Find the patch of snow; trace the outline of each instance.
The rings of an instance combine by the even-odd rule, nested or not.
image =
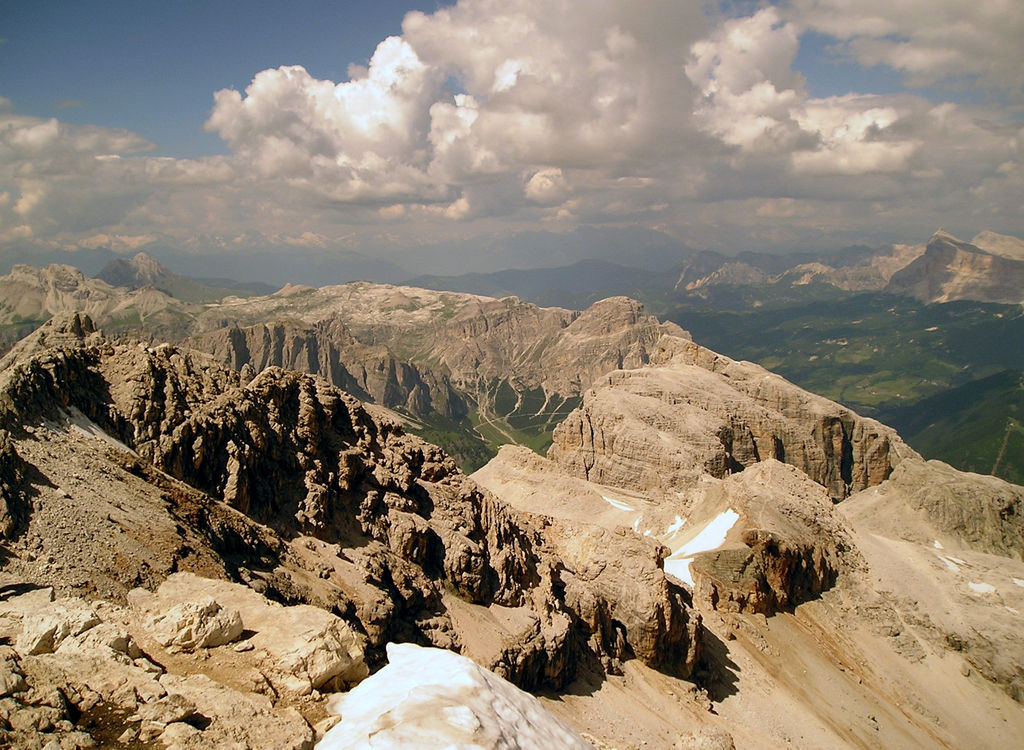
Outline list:
[[[664,562],[664,570],[669,573],[693,586],[694,582],[690,570],[690,564],[697,553],[711,551],[719,547],[723,544],[728,533],[740,516],[730,508],[719,515],[704,526],[692,539],[681,546],[669,557]]]
[[[632,526],[632,528],[635,533],[639,533],[639,527],[641,518],[639,515],[635,520]]]
[[[643,536],[646,537],[647,537],[651,535],[652,531],[651,529],[647,529],[643,532]]]
[[[676,515],[674,521],[668,526],[666,530],[666,534],[671,536],[675,534],[683,527],[687,520],[681,518],[679,515]]]
[[[604,500],[615,508],[619,510],[630,512],[635,511],[635,509],[624,502],[623,501],[607,497],[608,496],[602,496]]]
[[[944,556],[939,555],[939,558],[946,566],[951,572],[959,572],[959,566],[951,558]]]
[[[103,429],[75,407],[70,407],[68,415],[68,425],[72,431],[84,437],[102,440],[110,445],[134,456],[139,456],[136,452],[120,441],[106,433]]]
[[[961,566],[966,566],[967,564],[965,561],[959,558],[950,555],[948,559]]]
[[[939,330],[938,326],[931,326],[933,327],[926,328],[925,331],[930,332],[931,332]]]
[[[1024,580],[1017,578],[1013,577],[1012,580],[1015,585],[1022,587],[1024,587]]]
[[[1019,615],[1019,611],[1015,608],[1004,605],[1004,608],[1008,611],[1015,615]]]
[[[943,550],[944,546],[937,540],[936,539],[933,543],[934,548],[941,550]]]
[[[990,584],[984,583],[969,582],[967,587],[976,593],[981,594],[990,594],[996,592],[996,588]]]
[[[594,750],[579,734],[544,709],[536,698],[462,656],[440,649],[393,643],[387,645],[388,665],[347,693],[337,694],[329,700],[328,710],[344,719],[330,730],[316,746],[317,750],[388,750],[413,747],[428,750],[459,748],[466,750],[496,750],[500,748]]]

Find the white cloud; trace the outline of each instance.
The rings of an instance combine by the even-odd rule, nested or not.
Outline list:
[[[565,199],[568,189],[566,178],[562,170],[558,168],[544,168],[533,173],[526,181],[524,192],[528,200],[539,204],[546,205],[561,204]]]
[[[724,247],[820,241],[831,233],[856,234],[858,225],[912,239],[942,223],[973,222],[963,234],[1019,220],[1024,193],[1021,163],[1024,139],[1002,111],[948,103],[938,105],[911,95],[813,97],[794,65],[806,29],[831,34],[855,58],[945,80],[956,65],[976,80],[1012,94],[1022,75],[1016,17],[1001,25],[998,2],[979,0],[977,20],[966,19],[963,2],[800,0],[709,23],[698,0],[594,0],[585,7],[559,0],[464,0],[453,6],[406,16],[401,35],[382,41],[366,67],[352,66],[346,81],[318,80],[300,65],[257,71],[245,91],[218,91],[206,128],[223,139],[231,153],[196,160],[149,156],[152,144],[129,131],[71,125],[52,119],[16,116],[0,99],[0,239],[164,235],[244,238],[231,246],[244,247],[255,234],[294,248],[423,241],[543,226],[571,229],[579,223],[642,224],[678,234],[693,244]]]
[[[243,95],[235,91],[218,91],[207,129],[217,133],[263,178],[282,179],[339,201],[439,203],[445,215],[466,219],[491,202],[483,193],[508,195],[510,185],[518,183],[518,197],[506,203],[506,210],[553,204],[554,196],[571,192],[563,171],[558,186],[519,181],[519,174],[549,174],[569,168],[601,170],[641,155],[672,153],[686,142],[684,123],[689,117],[691,88],[684,74],[688,43],[701,33],[703,18],[697,5],[666,0],[611,0],[590,5],[585,13],[565,2],[471,0],[430,14],[410,12],[403,25],[403,36],[383,41],[365,70],[353,69],[353,79],[339,83],[317,80],[296,66],[260,72]],[[442,85],[453,78],[463,90],[455,94]],[[482,187],[483,182],[503,182],[503,186]]]
[[[808,28],[828,34],[844,42],[841,49],[864,65],[885,65],[905,74],[914,85],[972,81],[982,86],[1000,90],[1018,101],[1024,100],[1024,14],[1018,0],[867,0],[791,0],[792,17]]]
[[[817,136],[820,147],[813,150],[798,150],[792,154],[793,169],[798,173],[848,175],[903,172],[908,169],[912,158],[922,144],[916,139],[886,137],[886,130],[899,121],[901,114],[892,103],[884,103],[875,96],[848,96],[808,100],[795,117],[802,129]]]

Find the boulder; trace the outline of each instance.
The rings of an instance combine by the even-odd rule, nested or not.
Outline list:
[[[25,614],[22,621],[22,631],[15,645],[16,650],[23,655],[35,655],[53,652],[66,637],[79,635],[100,623],[100,619],[89,605],[79,599],[62,599],[51,603],[41,609],[31,611]]]
[[[172,650],[193,651],[199,648],[211,648],[231,643],[238,639],[244,629],[239,611],[225,609],[211,597],[205,597],[198,600],[183,602],[151,618],[147,624],[149,631],[158,642]]]

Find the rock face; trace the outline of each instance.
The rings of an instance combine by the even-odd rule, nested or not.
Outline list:
[[[415,363],[400,359],[384,345],[365,345],[358,341],[341,321],[336,319],[322,321],[310,326],[288,322],[261,324],[240,328],[236,326],[192,337],[188,345],[209,353],[230,367],[251,376],[269,367],[279,367],[300,372],[317,374],[342,389],[360,398],[391,408],[400,408],[412,414],[423,416],[435,413],[451,419],[463,419],[470,410],[465,397],[456,392],[445,374],[430,370],[422,371]]]
[[[590,382],[610,369],[645,365],[655,344],[666,333],[686,337],[678,326],[662,324],[644,313],[641,304],[623,297],[604,300],[581,312],[539,307],[511,298],[500,299],[362,283],[312,290],[287,289],[269,297],[214,307],[204,313],[199,325],[208,330],[189,339],[189,346],[206,351],[233,368],[254,374],[271,365],[317,374],[360,397],[420,417],[461,421],[472,412],[511,435],[522,425],[553,426]],[[291,322],[269,322],[286,316]]]
[[[216,367],[206,358],[170,347],[103,340],[88,320],[75,317],[53,322],[10,354],[0,381],[0,424],[24,435],[16,450],[43,463],[36,470],[54,472],[38,431],[24,433],[25,424],[39,424],[49,438],[60,428],[73,440],[89,437],[117,459],[104,475],[109,479],[123,472],[167,487],[158,495],[164,507],[126,526],[146,529],[148,536],[131,542],[174,549],[167,568],[153,570],[154,584],[179,566],[234,577],[290,603],[313,603],[344,614],[378,651],[389,639],[416,640],[459,649],[461,639],[450,608],[458,608],[460,620],[485,618],[488,607],[517,612],[512,629],[493,624],[495,641],[507,642],[492,666],[522,685],[565,684],[583,657],[610,664],[635,656],[665,669],[686,673],[699,653],[698,632],[681,597],[657,576],[641,576],[637,596],[648,598],[652,624],[634,616],[623,625],[616,619],[615,586],[574,572],[559,555],[554,531],[535,524],[475,487],[440,449],[404,434],[397,424],[373,419],[355,399],[312,376],[269,367],[244,387],[236,374]],[[202,647],[206,625],[220,640],[235,637],[231,616],[211,606],[183,606],[168,619],[169,642],[183,648]],[[97,519],[87,538],[103,540],[100,548],[127,549],[123,530]],[[97,548],[88,580],[114,579],[109,588],[116,595],[119,586],[117,556],[104,560]],[[64,492],[55,502],[71,505],[80,495]],[[106,516],[121,517],[125,512],[117,501]],[[168,515],[186,520],[162,531]],[[152,569],[164,558],[159,551],[145,564]],[[30,522],[24,542],[39,534]],[[84,489],[79,499],[95,504]]]
[[[928,303],[967,300],[1011,304],[1024,303],[1024,258],[986,252],[941,230],[929,240],[925,253],[893,276],[886,287],[887,292],[914,297]],[[998,247],[1004,247],[1007,243],[993,243],[989,237],[982,235],[982,242],[988,241]]]
[[[662,340],[655,367],[612,372],[584,396],[583,404],[556,429],[549,457],[575,475],[595,482],[622,487],[634,485],[671,496],[705,473],[720,478],[771,457],[798,467],[837,500],[885,480],[903,455],[914,455],[891,429],[805,391],[751,363],[733,361],[688,341],[667,337]]]

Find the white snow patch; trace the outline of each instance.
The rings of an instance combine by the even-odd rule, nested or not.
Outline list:
[[[1024,587],[1024,580],[1017,578],[1013,577],[1012,580],[1014,584],[1020,587]]]
[[[959,572],[959,567],[951,558],[944,556],[937,556],[946,566],[951,572]]]
[[[639,533],[639,528],[641,517],[642,516],[638,516],[635,520],[632,526],[632,528],[635,533]]]
[[[723,544],[728,533],[740,516],[730,508],[717,516],[707,524],[688,542],[683,545],[664,561],[665,572],[669,573],[693,586],[694,582],[690,570],[690,565],[695,554],[716,549]]]
[[[645,537],[649,537],[651,535],[652,531],[651,529],[647,529],[643,532],[643,536]]]
[[[1019,611],[1016,609],[1012,607],[1004,605],[1004,608],[1008,611],[1015,615],[1019,615]]]
[[[944,546],[938,540],[934,540],[933,545],[935,549],[943,550]]]
[[[687,520],[681,518],[679,515],[676,515],[674,521],[667,527],[666,532],[667,535],[675,535],[683,527]]]
[[[948,559],[961,566],[965,566],[968,564],[963,560],[954,556],[949,556]]]
[[[969,582],[967,585],[973,592],[980,594],[990,594],[996,592],[996,588],[990,584],[986,583]]]
[[[543,708],[536,698],[462,656],[440,649],[393,643],[387,645],[388,665],[347,693],[331,696],[327,710],[344,718],[315,746],[319,750],[395,750],[414,747],[423,750],[450,748],[473,750],[497,748],[594,750],[581,736]]]
[[[602,496],[604,500],[615,508],[619,510],[630,512],[635,511],[635,509],[624,502],[623,501],[607,497],[608,496]]]
[[[100,439],[110,445],[134,456],[139,455],[124,443],[109,435],[98,425],[75,407],[71,407],[68,416],[68,424],[73,432],[88,438]]]

